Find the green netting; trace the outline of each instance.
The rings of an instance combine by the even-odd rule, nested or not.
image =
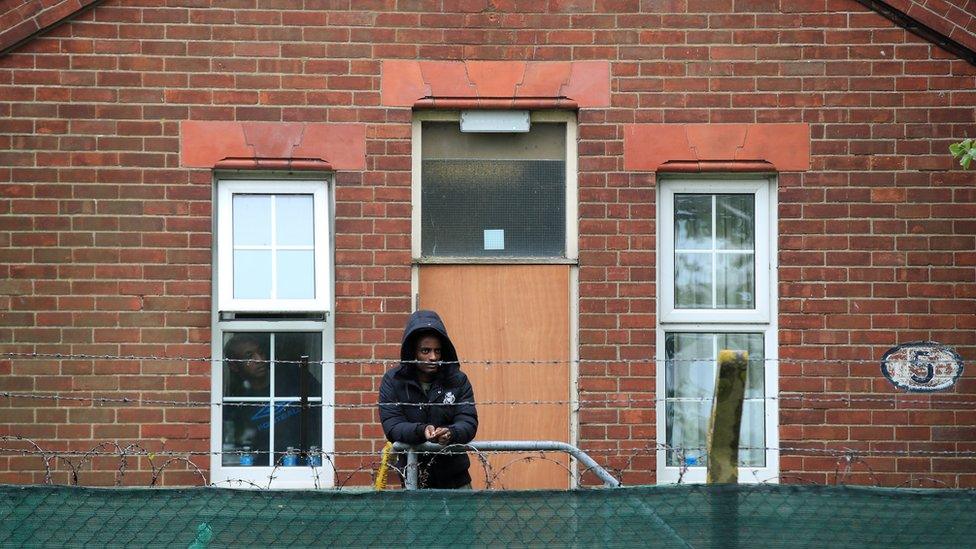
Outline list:
[[[682,485],[569,491],[399,491],[379,492],[309,491],[251,491],[209,488],[175,489],[109,489],[42,486],[0,486],[0,547],[85,547],[201,547],[282,546],[383,547],[404,546],[631,547],[643,546],[668,547],[964,547],[976,545],[976,491],[958,490],[889,489],[836,486],[731,485],[723,486]]]

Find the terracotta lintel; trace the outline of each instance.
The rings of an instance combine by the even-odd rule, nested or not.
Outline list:
[[[562,97],[558,98],[442,98],[425,97],[415,102],[413,108],[440,109],[473,109],[496,110],[510,109],[529,110],[560,109],[565,110],[579,110],[578,102]]]
[[[332,165],[320,159],[308,158],[252,158],[228,157],[215,163],[214,169],[221,170],[263,170],[286,171],[334,171]]]
[[[300,169],[365,170],[366,124],[341,123],[263,122],[207,121],[185,120],[181,124],[181,164],[186,167],[213,168],[220,162],[232,160],[230,165],[254,169],[259,162],[262,167],[272,166],[268,162],[278,162],[279,169]],[[280,164],[290,159],[292,164]]]
[[[668,161],[658,167],[657,172],[672,173],[689,173],[730,172],[734,173],[753,172],[776,172],[775,165],[765,161]]]
[[[515,100],[528,100],[524,105],[535,108],[608,108],[611,104],[610,61],[446,61],[391,59],[383,61],[381,80],[381,105],[393,107],[414,107],[441,108],[433,105],[443,101],[466,99],[476,108],[513,108],[500,102]],[[545,103],[532,103],[536,99],[546,99]],[[560,100],[570,100],[574,106],[566,104]]]
[[[811,141],[809,124],[803,123],[761,123],[757,124],[629,124],[624,126],[624,169],[636,171],[657,171],[669,163],[680,163],[665,170],[668,171],[686,171],[719,170],[728,169],[739,170],[748,163],[762,163],[749,167],[748,172],[760,166],[764,171],[770,166],[777,172],[809,170]]]

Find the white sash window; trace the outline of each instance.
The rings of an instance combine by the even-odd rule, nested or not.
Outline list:
[[[740,435],[739,482],[775,481],[778,471],[778,425],[777,391],[775,308],[776,300],[775,242],[776,238],[775,180],[770,178],[747,179],[665,179],[659,182],[659,299],[657,397],[658,474],[658,482],[704,482],[708,460],[706,443],[719,351],[729,349],[749,352],[747,382]]]
[[[335,479],[331,459],[334,450],[332,401],[334,393],[334,328],[329,316],[333,303],[332,249],[329,180],[264,179],[260,180],[225,179],[217,181],[215,233],[213,356],[218,358],[212,367],[212,481],[219,486],[240,487],[304,488],[331,486]]]

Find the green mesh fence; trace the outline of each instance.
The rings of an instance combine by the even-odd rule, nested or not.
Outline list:
[[[475,492],[465,491],[370,492],[252,491],[206,488],[178,489],[103,489],[39,486],[0,486],[0,547],[88,547],[195,547],[289,546],[376,547],[412,546],[623,547],[972,547],[976,542],[976,492],[961,490],[896,489],[835,486],[731,485],[721,486],[683,485],[570,491]]]

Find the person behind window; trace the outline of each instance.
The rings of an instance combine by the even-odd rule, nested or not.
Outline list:
[[[301,408],[294,398],[277,401],[273,410],[268,402],[271,397],[269,352],[270,338],[267,333],[243,333],[234,334],[224,345],[225,372],[225,397],[260,397],[264,400],[255,402],[225,403],[224,424],[224,451],[232,453],[248,452],[254,455],[254,465],[277,464],[287,447],[299,449],[301,437]],[[277,383],[276,393],[280,395],[298,395],[298,375],[285,375],[286,369],[299,367],[295,361],[277,364],[279,380],[284,379],[285,383]],[[321,384],[314,376],[308,376],[308,395],[321,396]],[[275,456],[270,455],[272,420],[275,428]],[[314,433],[306,433],[307,444],[318,445],[311,437]]]
[[[252,397],[269,397],[270,371],[270,364],[268,360],[267,341],[263,341],[258,335],[247,333],[238,333],[229,339],[224,346],[224,356],[228,368],[231,374],[226,381],[225,395],[229,396]]]
[[[443,445],[466,444],[475,437],[478,425],[473,389],[466,375],[461,371],[456,351],[447,333],[446,327],[435,311],[421,310],[413,313],[408,321],[402,338],[400,364],[386,373],[382,380],[379,398],[380,419],[387,440],[415,445],[428,441]],[[471,488],[470,459],[465,453],[445,454],[421,454],[418,461],[420,486],[424,488]],[[406,456],[400,454],[396,467],[401,473],[405,472]]]

